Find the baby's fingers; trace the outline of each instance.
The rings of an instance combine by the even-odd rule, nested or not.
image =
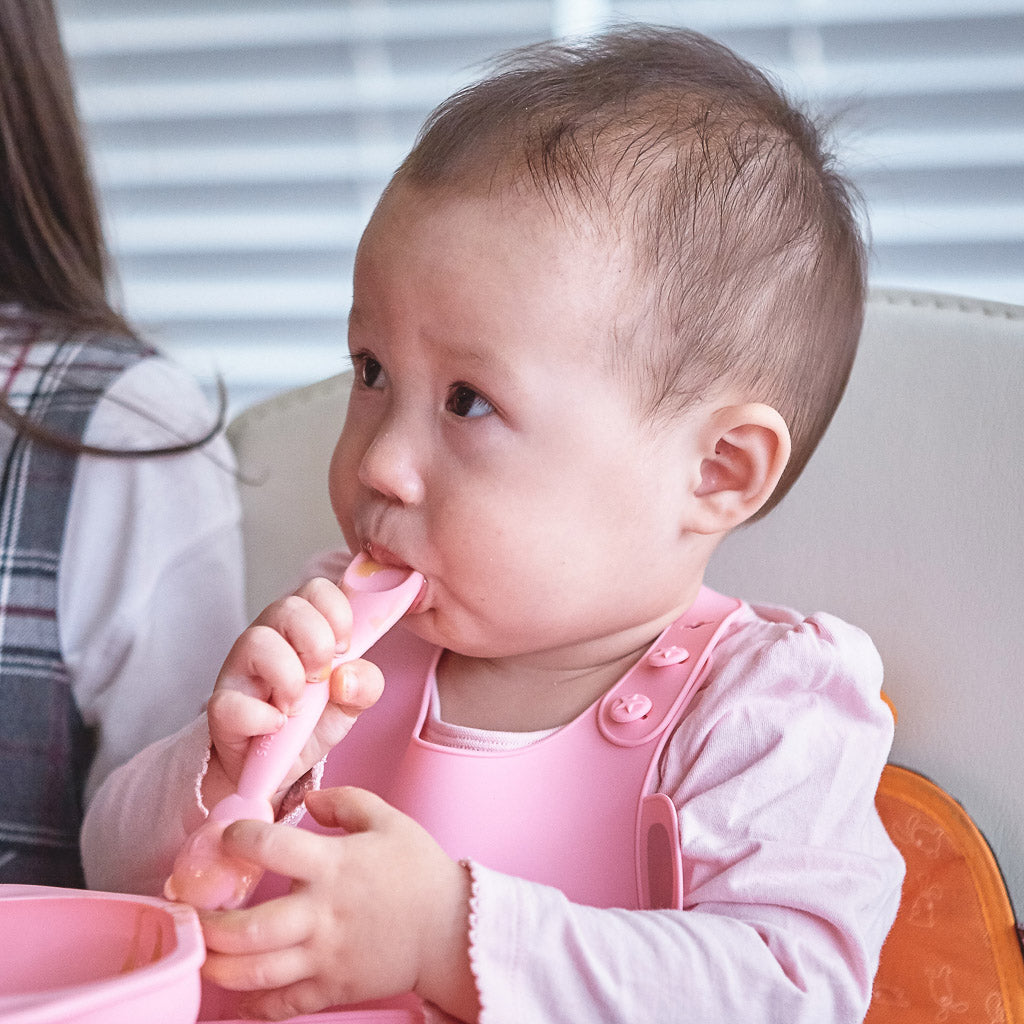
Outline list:
[[[246,956],[275,952],[307,942],[314,933],[314,920],[306,913],[302,899],[287,895],[249,908],[223,911],[203,911],[200,915],[208,951],[227,956]],[[278,984],[287,984],[283,979]]]
[[[320,672],[329,665],[334,656],[344,652],[347,648],[352,625],[352,612],[348,600],[338,586],[326,579],[318,577],[308,581],[292,595],[270,605],[255,621],[254,625],[266,625],[279,632],[289,641],[310,673]]]
[[[217,687],[238,689],[270,701],[287,714],[293,713],[303,694],[303,687],[306,681],[327,679],[336,653],[347,645],[351,622],[351,612],[347,600],[338,588],[325,579],[315,579],[304,585],[299,591],[268,606],[242,634],[231,649],[218,677]]]
[[[269,700],[287,714],[294,703],[300,700],[309,673],[290,639],[269,625],[255,624],[244,631],[231,649],[217,678],[215,690],[228,689],[237,690],[263,700]],[[307,639],[305,646],[308,651],[310,644]]]
[[[232,687],[216,689],[208,701],[207,712],[211,735],[215,738],[219,756],[231,778],[236,778],[243,758],[253,737],[274,733],[285,723],[286,717],[279,709],[264,701]]]
[[[281,988],[311,976],[311,968],[308,955],[303,946],[295,946],[266,953],[238,955],[220,953],[208,948],[207,957],[201,972],[205,978],[229,990],[246,992]]]
[[[226,853],[251,862],[266,870],[300,881],[309,881],[323,873],[328,859],[324,844],[328,842],[327,837],[302,829],[298,829],[282,824],[270,824],[253,820],[244,820],[233,823],[225,831],[222,840]],[[254,908],[244,913],[256,915],[249,920],[258,922],[262,920],[258,913],[262,907],[273,907],[285,901],[280,899]]]
[[[286,1020],[297,1016],[316,1013],[337,1000],[327,997],[324,984],[318,978],[304,978],[296,983],[283,988],[261,992],[255,992],[241,1000],[241,1008],[246,1015],[256,1018],[271,1020]],[[342,997],[341,1002],[350,1002]],[[355,1019],[359,1019],[361,1015],[357,1014]]]
[[[330,684],[330,701],[344,711],[354,716],[376,704],[383,692],[384,686],[384,678],[380,669],[374,663],[360,659],[342,664],[333,669]]]
[[[333,747],[342,741],[354,725],[359,714],[376,703],[383,691],[384,683],[383,675],[378,667],[367,661],[359,660],[337,666],[331,676],[329,701],[309,743],[303,752],[305,763],[315,763],[328,754]]]

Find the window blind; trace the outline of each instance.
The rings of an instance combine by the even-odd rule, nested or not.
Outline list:
[[[620,0],[606,4],[608,14],[623,18],[686,25],[705,31],[772,71],[792,95],[834,118],[839,157],[864,196],[870,222],[873,283],[941,290],[1024,304],[1024,3],[1019,0],[749,0],[670,2],[666,0]]]
[[[345,322],[354,247],[378,194],[430,108],[477,73],[478,64],[499,50],[567,32],[586,32],[618,19],[683,24],[708,32],[770,69],[794,96],[838,119],[839,153],[864,195],[873,231],[873,282],[924,287],[1024,303],[1024,0],[728,0],[543,0],[418,0],[354,0],[315,4],[297,0],[224,0],[202,5],[162,0],[57,0],[126,310],[144,331],[207,382],[222,373],[235,410],[268,394],[328,375],[345,367]]]

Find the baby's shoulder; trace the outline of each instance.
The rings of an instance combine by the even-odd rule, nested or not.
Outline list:
[[[882,665],[876,648],[864,631],[832,615],[821,613],[806,616],[791,609],[743,603],[712,653],[707,674],[667,746],[662,775],[663,791],[687,800],[710,779],[726,780],[755,769],[766,786],[793,790],[794,780],[815,775],[825,780],[840,772],[872,774],[883,763],[893,740],[893,718],[881,695]]]
[[[744,603],[715,651],[712,670],[722,692],[782,696],[798,693],[829,693],[833,696],[859,694],[874,701],[878,699],[882,681],[882,663],[875,645],[862,629],[834,615],[818,612],[808,616],[787,607]]]

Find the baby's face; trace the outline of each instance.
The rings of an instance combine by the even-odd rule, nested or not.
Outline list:
[[[409,622],[418,635],[467,655],[498,658],[540,652],[555,654],[637,628],[664,614],[666,601],[688,601],[693,591],[676,554],[684,496],[693,483],[682,469],[696,429],[685,421],[655,430],[639,421],[631,394],[607,366],[612,327],[631,278],[625,259],[583,228],[573,231],[558,223],[542,200],[438,196],[400,185],[386,197],[367,228],[357,256],[348,339],[356,373],[347,418],[331,467],[331,500],[351,550],[366,549],[377,560],[407,564],[422,572],[428,582]]]

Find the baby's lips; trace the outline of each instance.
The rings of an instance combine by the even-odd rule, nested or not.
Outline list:
[[[404,571],[415,571],[411,565],[393,551],[385,546],[372,541],[365,541],[362,546],[362,550],[368,558],[380,565]],[[419,592],[408,610],[407,614],[413,614],[417,612],[425,597],[427,586],[425,577]],[[344,652],[339,650],[339,654]]]
[[[370,541],[363,544],[363,549],[367,555],[373,562],[396,569],[407,570],[412,569],[407,563],[388,548],[383,545]]]

